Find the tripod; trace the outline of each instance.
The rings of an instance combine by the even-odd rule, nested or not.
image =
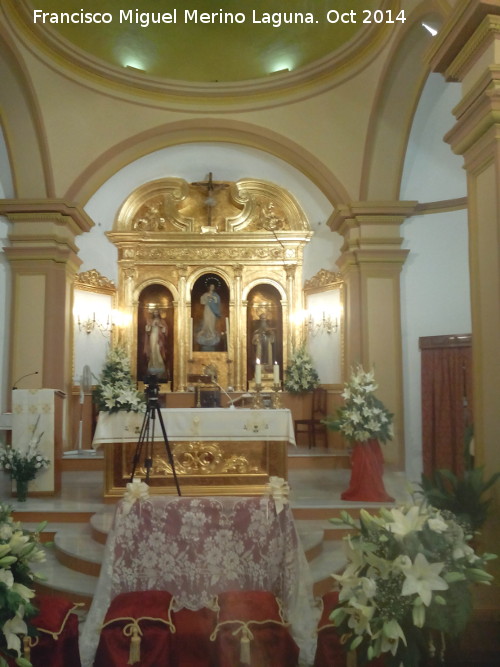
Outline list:
[[[159,387],[157,377],[153,375],[148,378],[145,391],[147,398],[147,406],[133,460],[133,466],[130,478],[131,483],[134,477],[137,466],[140,460],[143,448],[145,450],[144,461],[144,466],[146,470],[145,482],[149,482],[151,469],[153,464],[153,451],[155,435],[155,423],[157,417],[160,424],[161,429],[169,463],[171,467],[178,496],[181,496],[181,493],[173,459],[163,419],[159,405]]]

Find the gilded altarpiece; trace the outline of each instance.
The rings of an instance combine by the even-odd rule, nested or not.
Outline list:
[[[206,182],[190,183],[173,177],[145,184],[132,193],[123,205],[108,236],[118,249],[119,260],[117,306],[131,321],[129,329],[119,331],[120,342],[128,349],[133,373],[140,382],[153,364],[146,351],[159,343],[156,359],[160,379],[165,381],[167,392],[190,392],[191,378],[212,372],[223,389],[243,392],[253,388],[257,352],[262,356],[262,385],[272,387],[278,365],[281,381],[289,354],[303,334],[295,316],[303,310],[302,272],[304,246],[313,235],[305,215],[291,194],[274,184],[253,179],[245,179],[234,182],[216,182],[210,176]],[[178,462],[182,486],[202,494],[215,490],[227,494],[261,492],[269,475],[286,476],[286,441],[269,443],[264,436],[261,443],[211,443],[218,455],[208,457],[203,444],[203,466],[187,470],[185,447],[189,448],[189,462],[198,443],[170,442]],[[108,492],[112,497],[128,480],[131,443],[109,449],[110,484]],[[171,481],[161,480],[168,472],[157,460],[159,479],[152,484],[172,493]]]
[[[189,385],[188,376],[203,373],[207,366],[215,367],[219,384],[245,392],[253,378],[254,368],[252,337],[260,319],[267,319],[273,324],[276,340],[274,349],[281,373],[299,332],[292,317],[303,309],[302,275],[303,249],[312,234],[305,215],[291,194],[274,184],[252,179],[245,179],[230,183],[213,181],[211,177],[204,183],[188,183],[181,179],[169,178],[147,183],[132,193],[123,205],[108,236],[118,249],[119,265],[117,307],[128,315],[131,322],[130,329],[122,333],[121,342],[128,347],[133,372],[137,378],[145,369],[137,361],[144,346],[142,337],[146,321],[157,307],[164,307],[163,320],[169,322],[167,351],[172,358],[167,359],[169,385],[172,391],[186,391]],[[206,344],[200,333],[201,297],[210,290],[220,301],[215,345]],[[165,290],[164,304],[144,299],[145,291]],[[261,295],[267,293],[275,296],[267,302]],[[257,293],[256,302],[248,299]]]

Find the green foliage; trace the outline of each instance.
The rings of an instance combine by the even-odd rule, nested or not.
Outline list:
[[[137,391],[131,376],[129,361],[126,351],[120,347],[110,349],[100,377],[100,383],[94,391],[93,396],[94,401],[100,411],[104,411],[112,413],[121,410],[138,412],[143,410],[145,405],[144,395]]]
[[[313,390],[319,386],[320,382],[318,374],[314,367],[311,356],[304,347],[299,347],[292,355],[288,367],[285,372],[285,378],[284,387],[286,391],[295,394],[302,394]]]
[[[392,508],[383,508],[375,515],[361,509],[358,521],[343,511],[340,520],[357,531],[345,538],[347,565],[343,573],[332,575],[339,583],[339,603],[330,616],[341,637],[341,641],[348,650],[356,650],[360,665],[383,654],[386,664],[392,667],[417,667],[429,652],[429,643],[439,636],[455,637],[463,631],[472,611],[471,584],[479,583],[490,584],[493,578],[486,570],[486,564],[492,555],[478,556],[467,542],[467,536],[452,514],[423,503]]]
[[[479,530],[486,520],[491,500],[482,496],[494,485],[500,476],[500,472],[493,474],[488,480],[484,480],[484,468],[478,467],[465,471],[460,478],[447,469],[438,469],[429,476],[422,475],[420,486],[421,492],[429,504],[439,509],[451,511],[472,533]]]
[[[30,663],[22,657],[22,649],[21,638],[25,635],[36,635],[36,629],[29,624],[29,619],[35,615],[37,611],[30,601],[34,598],[33,582],[40,577],[32,570],[32,564],[43,561],[46,553],[39,547],[39,532],[43,529],[45,524],[41,524],[38,530],[33,533],[24,530],[19,522],[14,521],[10,507],[0,503],[0,656],[13,658],[20,667],[30,667]],[[0,667],[6,662],[0,657]]]

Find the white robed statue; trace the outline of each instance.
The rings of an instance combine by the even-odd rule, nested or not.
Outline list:
[[[221,318],[220,298],[219,294],[215,291],[215,283],[211,281],[208,285],[208,291],[203,294],[200,299],[200,303],[204,306],[204,312],[201,327],[196,335],[196,340],[200,346],[206,349],[215,347],[220,341],[220,335],[217,330],[217,321]]]

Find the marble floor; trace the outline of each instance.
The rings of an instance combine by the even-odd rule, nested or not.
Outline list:
[[[9,503],[16,512],[28,512],[39,511],[54,512],[58,511],[71,512],[97,512],[105,507],[103,500],[103,471],[67,471],[63,473],[61,494],[56,497],[38,498],[28,497],[27,502],[19,503],[11,494],[11,483],[7,475],[0,473],[0,500]],[[301,469],[293,468],[289,469],[290,503],[292,508],[342,508],[379,506],[375,503],[349,503],[341,500],[340,495],[348,486],[350,474],[349,469],[322,467],[314,468],[305,467]],[[409,488],[404,473],[387,469],[384,476],[384,482],[388,493],[395,498],[396,504],[406,502],[409,497]],[[308,458],[329,456],[323,448],[312,450],[297,447],[290,450],[290,456]]]

